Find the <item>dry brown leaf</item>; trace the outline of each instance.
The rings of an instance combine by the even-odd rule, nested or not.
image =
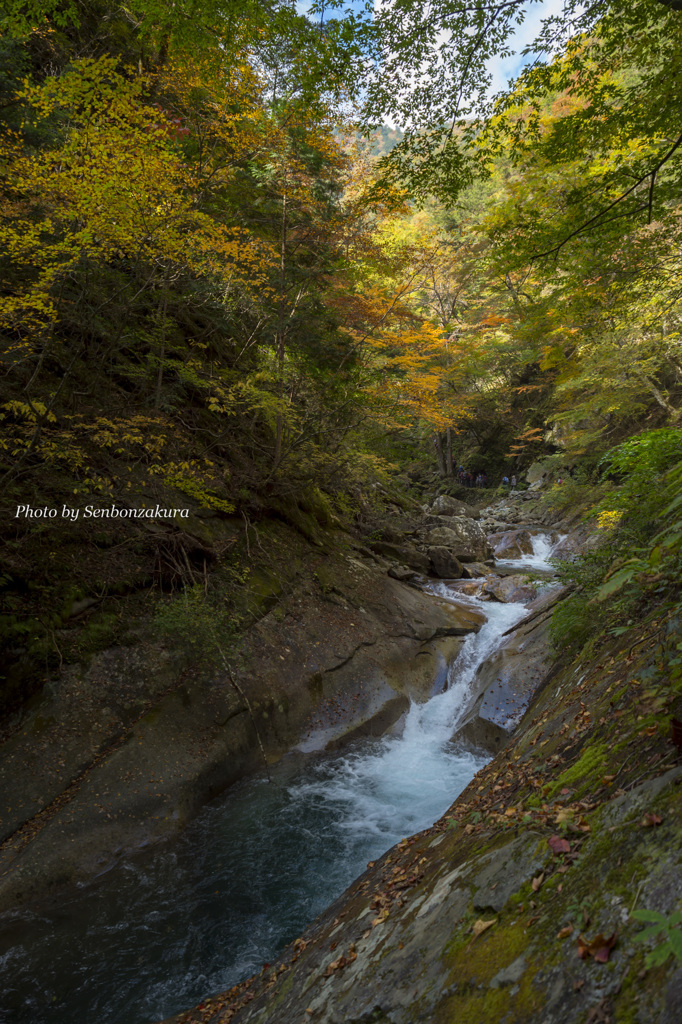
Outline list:
[[[557,934],[557,939],[561,939],[565,938],[569,936],[573,933],[573,926],[570,924],[562,928]]]
[[[550,848],[555,855],[557,855],[570,852],[571,848],[570,843],[565,839],[556,835],[548,838],[547,842]]]
[[[538,876],[533,878],[531,883],[533,891],[536,892],[540,889],[544,880],[544,872],[541,872]]]

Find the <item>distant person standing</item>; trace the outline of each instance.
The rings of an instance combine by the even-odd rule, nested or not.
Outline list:
[[[517,484],[517,480],[516,475],[512,475],[511,480],[511,492],[515,492],[516,490]]]
[[[509,486],[509,478],[505,475],[502,480],[502,484],[505,488]]]

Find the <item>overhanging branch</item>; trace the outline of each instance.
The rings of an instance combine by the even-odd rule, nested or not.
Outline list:
[[[653,189],[658,172],[682,144],[682,133],[672,146],[656,165],[635,181],[633,185],[620,195],[601,211],[584,222],[555,246],[543,252],[535,254],[530,257],[530,262],[552,255],[557,255],[564,246],[572,239],[583,232],[587,228],[599,221],[606,214],[630,195],[647,179],[651,179],[649,189],[648,202],[644,208],[648,210],[648,223],[651,223],[653,199]],[[679,3],[682,10],[682,0],[674,0],[675,3]]]

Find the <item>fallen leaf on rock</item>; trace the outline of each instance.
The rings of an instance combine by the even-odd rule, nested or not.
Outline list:
[[[532,883],[531,883],[533,891],[536,892],[539,890],[544,880],[544,872],[532,879]]]
[[[607,939],[600,932],[592,941],[588,941],[581,933],[578,938],[578,945],[577,954],[580,959],[586,959],[591,956],[597,963],[604,963],[608,962],[611,949],[615,946],[617,939],[617,933],[613,932]]]
[[[539,915],[536,915],[529,918],[526,923],[526,927],[530,927],[531,926],[539,920]]]
[[[328,977],[333,973],[344,968],[346,966],[354,961],[358,957],[353,944],[350,945],[348,955],[343,955],[336,960],[330,963],[324,973],[324,977]]]
[[[570,852],[571,846],[567,840],[559,836],[554,835],[548,838],[548,844],[553,853],[557,855]]]
[[[573,926],[570,924],[564,927],[559,931],[557,935],[557,939],[561,939],[565,938],[569,936],[573,933]]]
[[[585,983],[584,979],[579,979],[573,982],[573,991],[578,991],[583,987]]]
[[[653,827],[657,826],[661,824],[663,819],[659,816],[653,813],[646,813],[640,823],[641,827]]]
[[[497,919],[492,919],[487,921],[480,919],[473,924],[472,929],[473,936],[476,937],[484,932],[497,923]]]

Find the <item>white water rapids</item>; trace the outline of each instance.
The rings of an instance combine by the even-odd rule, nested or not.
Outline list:
[[[469,634],[449,674],[448,689],[422,705],[412,704],[399,734],[363,741],[340,754],[286,757],[274,771],[274,785],[259,777],[244,782],[204,809],[182,834],[147,853],[122,862],[95,883],[56,905],[4,914],[0,922],[0,1024],[144,1024],[171,1015],[257,971],[291,941],[363,871],[368,860],[376,859],[398,840],[428,826],[442,815],[487,759],[453,744],[450,739],[468,704],[476,669],[499,647],[501,635],[525,615],[524,605],[481,601],[449,590],[447,584],[431,583],[430,591],[483,609],[488,621],[477,634]],[[534,536],[534,554],[504,565],[547,570],[548,540]]]

